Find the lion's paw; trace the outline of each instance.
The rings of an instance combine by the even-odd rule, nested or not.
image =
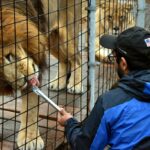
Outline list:
[[[80,83],[76,85],[68,84],[67,89],[68,93],[75,94],[79,94],[83,93],[83,88],[81,84],[82,83]]]
[[[19,150],[42,150],[44,147],[44,143],[41,137],[33,138],[33,137],[28,135],[26,138],[25,133],[26,132],[23,132],[19,133],[17,141],[17,144],[19,148]]]
[[[64,89],[66,86],[66,80],[62,81],[60,81],[57,79],[50,81],[49,88],[51,90],[57,91],[60,90]]]

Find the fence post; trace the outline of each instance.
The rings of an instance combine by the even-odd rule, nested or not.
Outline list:
[[[138,7],[137,16],[137,20],[136,25],[144,28],[145,26],[145,11],[146,9],[145,0],[138,0]]]
[[[95,18],[96,4],[95,0],[88,0],[88,18],[89,40],[89,44],[88,42],[89,48],[89,78],[90,94],[90,105],[89,103],[90,110],[94,107],[95,101],[95,39],[96,33],[95,35],[96,30],[95,23]]]

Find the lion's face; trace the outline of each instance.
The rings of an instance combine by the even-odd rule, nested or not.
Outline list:
[[[106,29],[107,30],[108,30],[114,34],[118,34],[119,32],[124,30],[127,26],[130,27],[128,26],[132,26],[134,25],[133,23],[134,21],[133,16],[131,12],[132,8],[133,8],[133,4],[131,5],[132,4],[123,3],[125,4],[117,3],[107,3],[109,2],[105,3],[102,7],[102,8],[104,15],[104,21],[105,21],[104,25]]]
[[[0,50],[0,63],[1,69],[0,67],[0,72],[4,78],[5,81],[15,89],[22,89],[26,88],[27,84],[28,84],[28,80],[32,79],[34,76],[34,78],[38,78],[39,74],[38,73],[38,67],[34,62],[32,58],[28,57],[26,53],[22,47],[20,46],[22,45],[16,45],[16,47],[14,46],[9,46],[4,48]]]

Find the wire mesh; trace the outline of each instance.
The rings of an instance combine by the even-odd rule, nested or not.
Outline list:
[[[149,21],[150,17],[149,19],[150,13],[150,1],[148,0],[146,0],[146,10],[145,14],[146,12],[145,17],[145,28],[150,31],[150,26]]]
[[[96,53],[96,59],[99,63],[100,60],[100,64],[98,64],[96,71],[97,71],[96,76],[96,82],[95,95],[99,96],[100,95],[109,90],[112,86],[116,84],[117,78],[118,78],[115,72],[114,65],[114,63],[108,60],[108,55],[111,54],[111,50],[105,49],[99,45],[99,37],[104,34],[110,34],[117,35],[125,29],[136,25],[137,4],[137,1],[131,0],[115,0],[109,1],[111,0],[102,1],[104,0],[95,1],[97,2],[96,16],[97,14],[96,23]]]
[[[1,0],[0,3],[0,95],[0,150],[29,149],[43,149],[47,150],[60,149],[69,149],[64,135],[64,128],[57,123],[57,111],[43,99],[35,95],[32,91],[33,81],[41,90],[57,104],[61,107],[65,107],[67,111],[71,112],[80,122],[87,117],[89,111],[88,106],[90,101],[89,96],[90,88],[88,83],[89,73],[89,55],[88,42],[89,30],[88,21],[88,0]],[[95,64],[95,99],[99,95],[110,89],[117,79],[114,69],[114,63],[108,61],[107,56],[111,51],[102,48],[99,44],[99,37],[105,33],[118,34],[126,28],[135,24],[134,6],[136,5],[136,1],[132,0],[96,0],[96,30],[95,49],[97,62]]]

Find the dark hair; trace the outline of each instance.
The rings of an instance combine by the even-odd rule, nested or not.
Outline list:
[[[146,60],[146,58],[144,62],[142,57],[141,55],[141,60],[140,60],[138,55],[137,60],[135,56],[133,58],[132,55],[130,55],[123,53],[118,49],[113,50],[115,51],[116,55],[116,61],[119,65],[121,58],[122,57],[124,57],[127,62],[129,70],[131,71],[135,70],[139,70],[150,69],[150,60]]]

